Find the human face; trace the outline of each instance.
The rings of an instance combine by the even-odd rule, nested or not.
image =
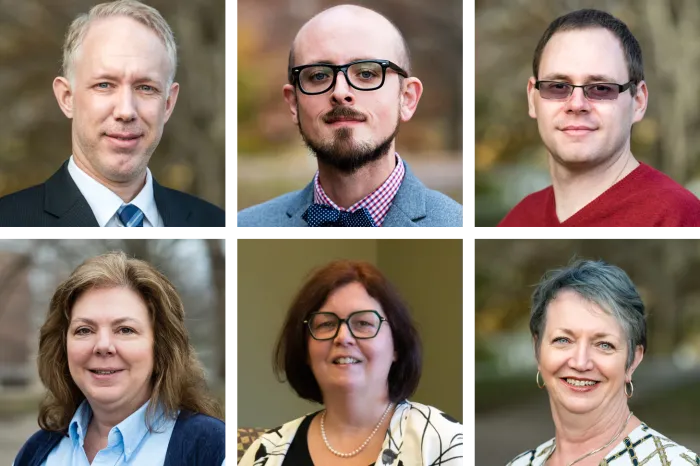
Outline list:
[[[622,328],[614,317],[605,313],[597,305],[586,300],[574,291],[565,290],[560,292],[547,308],[546,323],[541,342],[538,367],[547,388],[552,403],[555,407],[572,413],[583,414],[594,411],[605,412],[611,408],[625,403],[624,382],[631,380],[632,374],[642,358],[641,346],[635,354],[635,360],[629,370],[625,370],[628,343]]]
[[[76,53],[69,82],[66,78],[55,78],[54,91],[64,113],[72,120],[73,155],[77,164],[91,176],[107,186],[145,180],[146,168],[151,155],[160,141],[164,126],[174,109],[179,87],[176,83],[170,84],[172,66],[164,45],[155,33],[144,25],[128,17],[114,17],[95,21],[89,28]]]
[[[109,288],[88,290],[78,298],[72,309],[67,338],[67,350],[69,370],[72,378],[93,408],[133,412],[149,399],[151,394],[150,381],[154,364],[154,342],[153,329],[146,304],[135,292],[127,288]],[[97,370],[115,372],[108,374],[96,373]]]
[[[334,87],[323,94],[315,95],[305,95],[294,85],[286,85],[283,90],[294,121],[298,125],[303,138],[319,160],[344,172],[351,173],[365,165],[395,151],[394,139],[397,133],[400,121],[408,121],[413,115],[422,91],[422,86],[416,78],[405,78],[402,85],[396,72],[387,70],[383,87],[370,91],[357,90],[349,85],[344,74],[339,73]],[[400,39],[394,27],[384,18],[368,10],[348,7],[337,7],[315,17],[301,29],[294,43],[295,65],[322,63],[341,65],[364,59],[384,59],[403,65],[400,56]]]
[[[621,42],[608,30],[601,28],[590,28],[555,33],[545,47],[541,56],[539,76],[530,78],[528,85],[529,115],[536,119],[542,140],[554,162],[568,167],[595,166],[615,161],[620,155],[630,152],[630,137],[632,124],[642,119],[646,109],[647,89],[645,82],[639,83],[635,98],[628,89],[620,94],[616,100],[587,100],[581,88],[576,88],[567,100],[544,100],[535,86],[535,80],[548,81],[561,81],[577,85],[604,82],[624,84],[630,81],[624,53]]]
[[[383,322],[377,336],[371,339],[355,339],[351,334],[346,324],[341,324],[338,334],[335,339],[322,341],[316,340],[308,335],[309,364],[325,398],[330,392],[359,393],[388,393],[388,375],[391,365],[395,359],[395,355],[391,330],[388,322]],[[339,288],[331,293],[319,312],[332,312],[344,319],[352,312],[360,310],[376,310],[382,317],[386,317],[379,303],[369,295],[360,283],[350,283]],[[354,362],[338,362],[338,358],[354,358]]]

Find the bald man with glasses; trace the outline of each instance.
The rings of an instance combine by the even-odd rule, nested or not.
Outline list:
[[[575,227],[648,226],[700,226],[700,199],[664,174],[635,159],[630,149],[631,127],[643,118],[647,107],[648,91],[644,79],[642,53],[638,42],[624,23],[607,13],[596,10],[578,10],[558,18],[549,25],[536,48],[533,61],[533,75],[527,85],[529,115],[537,121],[539,132],[547,151],[552,185],[525,198],[508,213],[498,226],[571,226]]]
[[[369,9],[350,5],[342,5],[325,10],[310,20],[300,29],[291,47],[288,70],[288,83],[283,88],[284,97],[303,140],[317,159],[318,169],[313,179],[303,190],[290,193],[238,213],[238,226],[294,226],[383,227],[462,226],[462,206],[441,193],[428,189],[418,180],[395,150],[395,142],[400,123],[410,120],[417,108],[423,89],[420,79],[411,76],[408,49],[400,32],[388,19]]]

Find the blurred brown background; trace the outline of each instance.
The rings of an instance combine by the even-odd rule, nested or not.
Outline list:
[[[326,8],[349,2],[338,0],[238,0],[238,210],[270,199],[284,193],[302,188],[309,183],[316,169],[316,161],[304,145],[283,98],[282,87],[286,84],[289,49],[298,29],[309,19]],[[417,0],[359,0],[352,3],[370,8],[384,15],[397,26],[404,36],[411,51],[413,74],[424,83],[424,92],[415,115],[408,123],[402,124],[397,139],[397,150],[424,184],[462,202],[462,2],[458,0],[436,0],[429,2]]]
[[[0,240],[0,464],[10,464],[26,440],[39,429],[37,422],[39,403],[44,390],[37,373],[38,330],[44,321],[51,298],[58,284],[67,278],[74,269],[87,258],[110,251],[122,250],[130,256],[148,261],[166,275],[175,286],[185,306],[185,317],[191,343],[204,367],[210,389],[223,402],[225,398],[225,251],[223,240]]]
[[[101,2],[97,0],[0,0],[0,106],[3,110],[0,119],[0,196],[41,183],[50,177],[71,154],[70,122],[59,109],[52,90],[52,80],[60,73],[63,38],[73,18]],[[225,138],[224,115],[224,70],[225,6],[223,0],[147,0],[144,2],[159,10],[173,29],[178,47],[179,64],[176,77],[181,86],[174,113],[165,127],[163,137],[149,164],[156,179],[165,186],[191,193],[224,208],[224,142]]]
[[[510,0],[476,0],[476,156],[475,161],[476,226],[493,226],[518,202],[526,195],[550,185],[546,150],[540,139],[536,122],[527,115],[526,81],[532,74],[532,60],[535,47],[548,25],[559,16],[580,8],[594,8],[606,11],[624,21],[640,43],[643,53],[645,77],[649,91],[648,109],[643,120],[632,127],[632,151],[636,158],[662,171],[698,195],[700,188],[700,81],[694,78],[700,71],[700,3],[694,0],[533,0],[517,2]]]
[[[700,411],[700,328],[700,240],[477,240],[475,248],[475,333],[476,337],[475,396],[476,465],[503,465],[522,452],[536,447],[555,435],[547,392],[536,387],[535,378],[537,368],[529,327],[530,297],[543,274],[549,270],[565,266],[574,258],[602,260],[622,268],[635,284],[645,304],[647,317],[647,353],[634,375],[634,393],[629,405],[637,417],[654,429],[694,451],[700,451],[700,426],[697,416]]]

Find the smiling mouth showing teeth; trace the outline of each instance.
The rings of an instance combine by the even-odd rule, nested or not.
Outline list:
[[[587,381],[568,378],[566,379],[565,379],[567,383],[571,384],[571,385],[583,387],[584,386],[591,386],[596,384],[598,382],[594,381]]]
[[[356,364],[360,362],[360,361],[353,358],[345,357],[347,358],[339,358],[333,361],[334,364]]]
[[[91,372],[92,372],[99,375],[108,375],[116,373],[118,371],[107,371],[95,370],[91,370]]]

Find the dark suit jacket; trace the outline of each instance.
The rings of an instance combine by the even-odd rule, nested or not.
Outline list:
[[[0,198],[0,227],[99,227],[88,203],[69,174],[66,161],[57,172],[44,183]],[[207,202],[185,193],[161,186],[153,179],[153,188],[156,205],[166,227],[174,226],[183,227],[225,227],[225,215],[223,210]]]

